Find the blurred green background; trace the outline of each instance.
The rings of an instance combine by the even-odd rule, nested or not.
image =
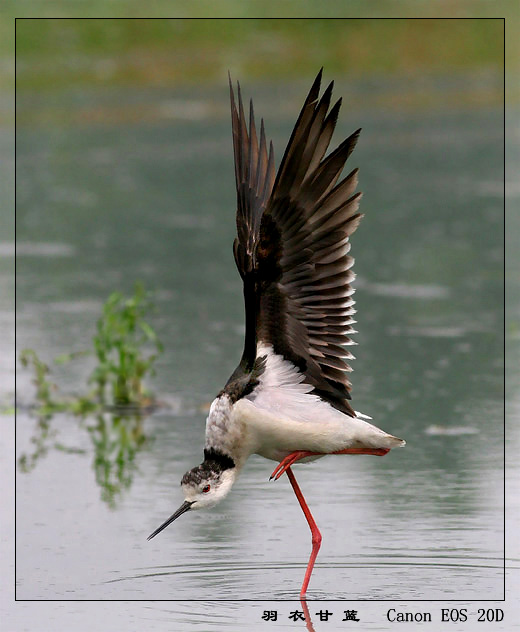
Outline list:
[[[315,72],[317,58],[333,74],[365,75],[369,73],[418,73],[427,68],[432,72],[501,67],[503,60],[503,21],[498,19],[443,20],[299,19],[225,20],[203,19],[71,19],[28,19],[19,21],[17,27],[17,47],[20,65],[19,88],[41,88],[70,87],[84,82],[99,83],[168,85],[171,81],[217,80],[240,59],[240,73],[252,79],[266,77],[292,77]],[[94,63],[81,64],[81,57],[90,56]]]
[[[296,77],[316,73],[317,60],[336,76],[343,74],[358,76],[394,73],[414,74],[502,68],[503,61],[503,21],[499,19],[231,19],[73,19],[22,19],[17,22],[18,88],[45,90],[91,84],[168,86],[172,83],[221,80],[229,69],[251,79]]]
[[[399,109],[442,107],[447,103],[461,107],[501,106],[503,96],[502,76],[504,53],[503,39],[504,21],[497,18],[433,19],[315,18],[278,19],[150,18],[80,18],[82,3],[69,6],[63,18],[44,17],[53,14],[48,7],[40,7],[39,18],[21,18],[16,21],[16,79],[19,97],[17,119],[18,125],[33,124],[129,123],[161,117],[160,113],[147,111],[147,103],[124,99],[116,109],[106,107],[97,99],[94,107],[88,105],[82,94],[137,88],[152,95],[152,91],[226,84],[228,69],[234,78],[257,83],[273,83],[313,77],[322,64],[328,74],[339,79],[386,82],[393,93],[384,97],[381,107]],[[65,108],[58,106],[51,96],[65,93],[77,95],[76,102]],[[215,13],[241,14],[240,3],[230,1],[219,6]],[[433,81],[447,76],[452,77],[448,99]],[[433,4],[426,1],[416,15],[428,15]],[[249,3],[250,14],[269,14],[269,8],[255,11],[256,3]],[[327,4],[326,13],[340,12],[338,3]],[[136,4],[124,3],[128,14],[135,14]],[[410,80],[409,89],[398,84],[396,80]],[[385,3],[370,4],[372,13]],[[203,4],[194,13],[205,14]],[[211,108],[218,109],[220,103],[211,103]],[[86,13],[96,15],[95,6]],[[451,2],[454,8],[465,3]],[[401,3],[386,3],[397,8]],[[7,38],[0,38],[6,47]],[[309,8],[313,3],[302,3]]]

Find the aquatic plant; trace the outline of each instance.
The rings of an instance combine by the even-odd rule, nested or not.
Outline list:
[[[97,324],[97,332],[93,339],[95,354],[98,362],[89,380],[95,384],[98,402],[105,404],[107,400],[106,389],[110,388],[112,396],[111,401],[115,406],[146,406],[152,403],[150,395],[143,386],[143,378],[148,374],[154,375],[153,365],[158,354],[163,351],[163,346],[154,330],[144,318],[153,306],[149,294],[140,283],[137,283],[133,297],[125,298],[120,292],[115,292],[110,295],[103,308],[103,313]],[[146,345],[153,345],[155,353],[145,353]]]
[[[93,350],[61,354],[54,359],[55,364],[63,364],[81,357],[94,354],[98,362],[88,380],[89,384],[94,384],[94,389],[83,395],[73,396],[61,396],[56,385],[47,379],[50,372],[49,366],[42,361],[34,349],[24,349],[20,354],[20,361],[23,367],[32,366],[34,373],[33,382],[36,387],[36,399],[38,403],[38,414],[43,415],[66,411],[81,415],[109,406],[150,407],[154,402],[153,396],[143,385],[144,378],[154,374],[153,365],[159,353],[163,352],[163,346],[153,328],[144,318],[154,307],[149,293],[144,288],[141,283],[136,283],[134,294],[128,298],[119,292],[113,292],[104,304],[101,317],[97,320],[96,333],[93,338]],[[154,348],[153,352],[145,351],[150,345]]]

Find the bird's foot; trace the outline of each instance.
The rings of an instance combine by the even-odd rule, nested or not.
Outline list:
[[[278,480],[286,471],[290,466],[299,460],[309,456],[315,456],[322,453],[311,452],[309,451],[295,451],[287,456],[280,462],[271,475],[269,480]]]

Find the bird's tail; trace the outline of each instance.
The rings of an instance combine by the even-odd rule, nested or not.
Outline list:
[[[367,425],[365,427],[370,429],[370,443],[377,447],[392,449],[398,447],[403,447],[406,445],[406,441],[387,433],[386,432],[370,423],[371,417],[358,411],[355,411],[356,417]]]
[[[403,447],[406,445],[406,441],[392,435],[386,435],[385,439],[386,441],[386,445],[385,447],[395,448],[396,447]]]

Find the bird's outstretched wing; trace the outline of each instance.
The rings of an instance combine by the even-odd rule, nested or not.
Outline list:
[[[275,178],[274,155],[271,141],[268,154],[263,119],[260,128],[260,141],[257,135],[252,101],[250,101],[249,126],[248,131],[241,95],[240,87],[238,83],[238,109],[236,103],[230,78],[230,93],[235,172],[237,195],[237,212],[236,216],[237,234],[233,244],[233,249],[236,265],[243,280],[246,315],[246,335],[243,355],[240,363],[230,381],[249,375],[255,362],[257,345],[256,326],[258,307],[258,290],[256,286],[257,272],[256,252],[259,239],[261,220],[271,194]]]
[[[233,134],[238,201],[237,220],[238,236],[234,244],[235,259],[243,280],[246,309],[246,341],[241,363],[230,380],[244,384],[247,374],[250,385],[262,370],[262,359],[256,351],[270,345],[275,353],[293,364],[316,394],[342,412],[355,416],[348,402],[351,385],[347,376],[352,369],[346,361],[354,357],[343,347],[353,343],[351,339],[354,310],[351,283],[354,278],[349,238],[356,229],[362,216],[357,212],[361,193],[354,193],[357,183],[357,169],[339,181],[345,163],[355,146],[360,130],[356,131],[325,157],[337,120],[341,99],[330,109],[333,82],[320,97],[321,70],[313,84],[297,120],[275,179],[272,149],[268,159],[263,124],[258,144],[251,105],[248,133],[240,93],[238,111],[231,90]]]

